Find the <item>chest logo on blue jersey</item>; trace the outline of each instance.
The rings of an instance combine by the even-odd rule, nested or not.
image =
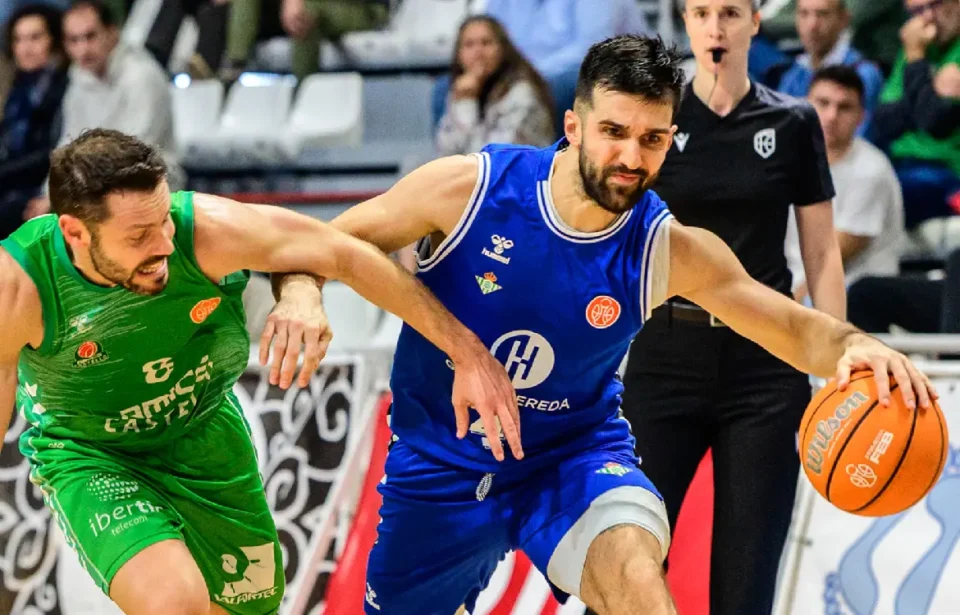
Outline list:
[[[514,242],[511,240],[496,234],[491,236],[491,241],[493,245],[493,250],[491,251],[486,248],[482,248],[482,254],[503,264],[509,264],[511,258],[503,255],[505,252],[514,246]]]
[[[762,158],[767,159],[776,152],[776,133],[774,128],[769,128],[758,131],[754,136],[754,149]]]
[[[604,329],[609,327],[617,321],[621,312],[621,307],[618,301],[611,296],[601,295],[594,298],[588,305],[586,311],[586,318],[590,325],[598,329]]]
[[[531,388],[540,385],[548,378],[555,364],[555,355],[551,344],[540,334],[527,330],[519,330],[504,334],[492,345],[491,352],[505,367],[515,388],[519,390]]]

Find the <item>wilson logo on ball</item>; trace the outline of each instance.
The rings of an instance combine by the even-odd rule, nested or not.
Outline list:
[[[853,393],[835,408],[833,415],[826,419],[818,421],[813,435],[807,448],[805,465],[812,472],[819,475],[822,471],[825,453],[829,450],[835,435],[844,425],[852,413],[869,400],[867,396],[858,391]]]
[[[190,311],[190,319],[196,324],[201,324],[215,311],[221,302],[221,298],[217,297],[204,300],[197,303]]]

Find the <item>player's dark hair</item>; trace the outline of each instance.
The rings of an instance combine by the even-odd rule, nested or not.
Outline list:
[[[661,38],[638,35],[622,35],[596,43],[589,50],[581,65],[577,83],[575,104],[592,104],[593,93],[597,88],[639,96],[645,100],[672,103],[674,117],[680,106],[685,79],[684,73],[680,65],[681,57],[674,46],[668,46]]]
[[[826,81],[834,83],[842,87],[855,91],[861,104],[864,104],[865,92],[865,87],[862,79],[853,67],[846,65],[836,64],[822,67],[815,72],[811,82],[810,89],[819,82]]]
[[[4,28],[4,36],[2,52],[7,58],[13,60],[13,47],[14,31],[18,23],[23,19],[29,17],[39,17],[44,21],[47,32],[51,39],[51,47],[50,51],[52,58],[63,54],[63,40],[61,23],[62,13],[57,8],[41,4],[30,4],[21,7],[11,15]]]
[[[110,27],[118,25],[116,17],[108,6],[100,0],[74,0],[67,10],[65,14],[69,13],[82,8],[90,8],[97,14],[101,24],[105,27]]]
[[[49,179],[49,194],[52,210],[59,215],[70,215],[89,223],[101,223],[108,219],[110,213],[104,202],[108,194],[127,191],[148,193],[154,191],[166,177],[166,166],[159,152],[154,148],[135,138],[113,130],[101,129],[86,130],[75,140],[55,150],[52,155]]]

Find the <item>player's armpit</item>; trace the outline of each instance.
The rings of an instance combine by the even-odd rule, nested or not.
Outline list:
[[[449,234],[456,226],[463,214],[477,183],[479,168],[477,156],[449,156],[427,163],[403,178],[385,193],[352,207],[331,222],[331,226],[352,236],[372,244],[385,253],[392,253],[414,244],[421,238],[434,233]],[[272,277],[275,297],[279,300],[286,292],[317,296],[310,282],[311,274],[301,273],[281,273]],[[322,287],[323,278],[314,278],[316,286]]]
[[[10,422],[15,403],[17,382],[17,366],[21,350],[28,345],[39,348],[43,340],[43,330],[41,304],[37,289],[24,270],[4,249],[0,247],[0,313],[3,319],[0,329],[0,449]]]
[[[479,169],[478,158],[474,155],[443,157],[424,165],[404,177],[385,193],[350,208],[330,223],[337,229],[368,242],[389,253],[402,249],[433,233],[449,235],[458,223],[476,187]]]
[[[757,343],[773,354],[801,371],[823,377],[832,376],[851,339],[859,334],[856,329],[821,312],[807,308],[751,278],[728,246],[718,237],[708,231],[675,223],[671,225],[670,245],[671,253],[669,295],[687,298],[711,313],[733,330]]]

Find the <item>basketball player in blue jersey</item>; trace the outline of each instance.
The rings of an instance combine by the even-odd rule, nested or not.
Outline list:
[[[787,299],[749,277],[726,245],[715,234],[677,224],[656,194],[648,191],[671,143],[684,78],[676,58],[660,40],[627,35],[596,44],[588,53],[581,67],[575,109],[565,115],[565,138],[552,147],[489,146],[477,155],[439,159],[420,168],[383,195],[348,210],[332,224],[389,252],[419,241],[419,277],[506,367],[518,395],[523,456],[515,429],[501,435],[492,414],[450,404],[455,363],[410,327],[403,327],[394,359],[392,425],[395,436],[387,459],[378,540],[369,558],[365,613],[383,615],[453,615],[463,605],[469,611],[500,561],[509,550],[523,550],[549,581],[559,600],[572,593],[601,615],[661,615],[677,613],[661,573],[669,542],[669,527],[663,501],[639,468],[629,427],[618,411],[622,387],[616,371],[631,341],[655,306],[677,294],[698,303],[736,330],[803,371],[847,382],[851,369],[873,367],[883,399],[889,402],[889,372],[895,376],[908,403],[930,404],[933,388],[906,358],[846,324]],[[282,282],[282,302],[317,292],[314,280],[289,277]],[[274,333],[298,343],[285,321],[268,324],[262,344],[269,345]],[[514,458],[502,453],[504,435]],[[283,357],[287,341],[274,348]]]

